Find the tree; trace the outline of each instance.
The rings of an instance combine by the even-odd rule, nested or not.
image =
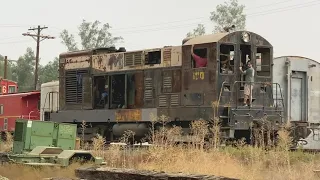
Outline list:
[[[187,35],[185,36],[189,37],[193,37],[200,36],[205,34],[205,28],[203,24],[198,24],[197,28],[193,29],[193,32],[191,32],[187,33]]]
[[[33,90],[34,79],[35,61],[35,54],[32,48],[28,47],[25,54],[22,56],[20,56],[16,64],[17,65],[13,65],[12,72],[13,80],[18,82],[19,90],[20,92]]]
[[[224,2],[224,4],[221,4],[216,7],[216,11],[211,12],[210,20],[216,23],[214,30],[214,32],[224,32],[223,27],[228,27],[232,25],[235,25],[235,30],[244,30],[246,25],[246,15],[244,14],[244,10],[245,6],[243,5],[239,5],[238,0],[229,0],[229,2]]]
[[[81,49],[89,49],[101,47],[108,47],[113,46],[119,41],[124,39],[121,37],[113,37],[111,33],[109,31],[111,27],[108,23],[104,24],[103,24],[101,28],[98,26],[102,23],[98,21],[92,22],[87,22],[85,19],[78,28],[79,31],[78,35],[80,36],[81,42]],[[78,45],[75,39],[74,35],[70,34],[66,29],[61,32],[60,37],[62,39],[62,43],[67,47],[68,51],[70,51],[79,50]]]
[[[58,80],[59,59],[57,57],[52,61],[51,61],[47,64],[44,66],[40,66],[39,71],[39,84],[40,84],[52,81]]]

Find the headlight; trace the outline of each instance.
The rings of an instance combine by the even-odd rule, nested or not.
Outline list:
[[[248,42],[250,41],[250,34],[246,32],[243,32],[242,35],[242,40],[247,43]]]

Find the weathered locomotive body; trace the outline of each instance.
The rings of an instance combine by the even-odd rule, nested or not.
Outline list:
[[[275,88],[280,88],[278,84],[272,83],[273,47],[268,41],[256,33],[245,31],[239,31],[230,33],[221,33],[196,37],[183,40],[182,46],[169,46],[161,48],[126,52],[124,48],[117,49],[113,48],[102,48],[84,51],[71,52],[60,54],[59,78],[59,111],[52,111],[46,120],[81,124],[83,120],[90,124],[86,129],[86,136],[88,141],[96,132],[102,134],[110,141],[115,141],[127,130],[135,131],[135,138],[144,137],[149,131],[150,113],[157,117],[164,115],[170,119],[170,124],[181,126],[187,133],[190,122],[201,118],[209,121],[215,117],[220,118],[222,134],[227,138],[237,138],[246,137],[250,141],[250,123],[264,118],[275,124],[283,122],[283,99],[281,93],[272,94]],[[252,107],[243,107],[243,97],[244,77],[240,72],[239,67],[244,65],[249,59],[255,70],[255,81],[253,89],[253,100]],[[195,54],[207,59],[206,67],[195,68],[195,62],[191,54],[193,45]],[[103,93],[107,93],[107,98],[101,98]]]

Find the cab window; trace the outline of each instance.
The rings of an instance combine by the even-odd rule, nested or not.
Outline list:
[[[223,74],[233,74],[234,72],[234,57],[235,53],[234,49],[235,49],[234,45],[222,44],[220,46],[220,73]]]
[[[270,76],[270,69],[271,63],[270,65],[271,59],[270,59],[271,57],[270,48],[257,48],[256,59],[256,66],[257,76]]]
[[[191,68],[203,68],[207,67],[208,55],[207,51],[208,52],[207,48],[197,48],[195,45],[194,49],[191,49]]]

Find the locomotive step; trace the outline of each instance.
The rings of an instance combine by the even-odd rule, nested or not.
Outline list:
[[[227,127],[221,127],[218,129],[223,130],[228,130],[232,127],[225,126]]]
[[[230,117],[226,116],[219,116],[219,118],[224,119],[228,119]]]
[[[241,102],[245,101],[244,100],[244,97],[239,97],[238,101],[239,100]],[[257,98],[252,98],[252,102],[254,102],[256,99]]]

